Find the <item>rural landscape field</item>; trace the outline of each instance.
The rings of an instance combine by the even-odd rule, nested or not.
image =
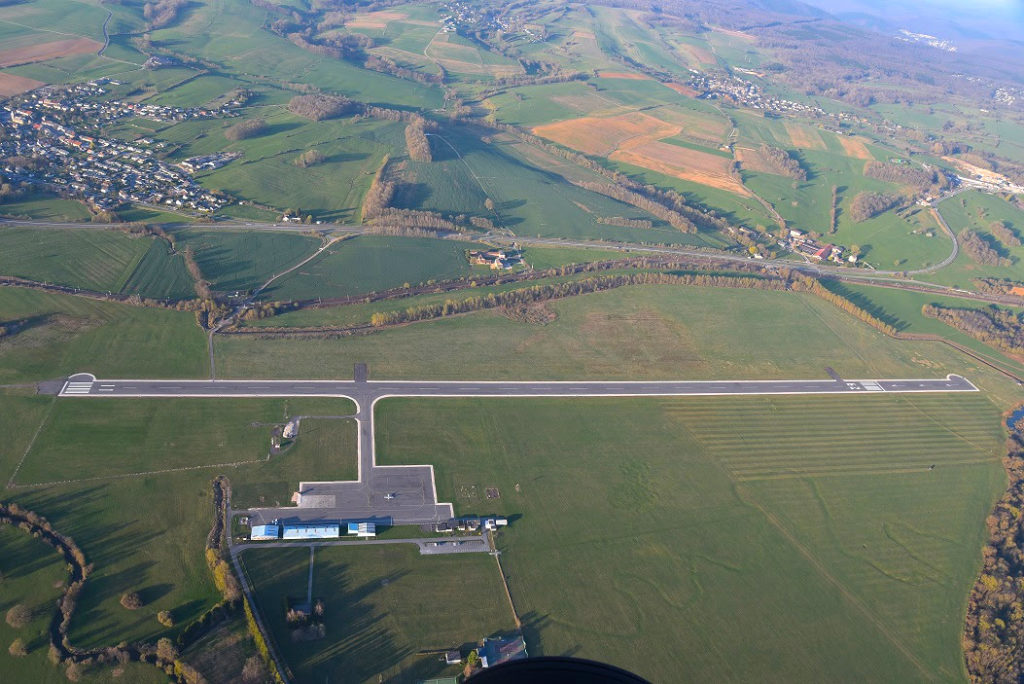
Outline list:
[[[1015,3],[987,0],[973,10],[941,0],[920,3],[831,0],[511,2],[484,0],[12,0],[0,3],[0,433],[0,681],[233,683],[462,682],[506,674],[526,682],[546,668],[602,668],[618,682],[1016,682],[1024,676],[1024,160],[1024,15]]]

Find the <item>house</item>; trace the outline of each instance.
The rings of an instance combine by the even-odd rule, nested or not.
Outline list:
[[[498,249],[494,250],[471,250],[469,253],[469,260],[472,265],[485,265],[494,270],[504,270],[511,269],[522,261],[521,252],[517,251],[508,251]]]
[[[461,663],[462,659],[461,652],[457,650],[446,651],[445,657],[445,661],[446,665],[456,665]]]
[[[525,641],[521,635],[505,638],[485,638],[477,652],[483,668],[493,667],[505,662],[528,658]]]
[[[830,254],[832,249],[832,245],[827,245],[815,251],[811,256],[816,259],[821,260],[827,259]]]
[[[250,538],[252,540],[267,540],[280,538],[280,526],[276,524],[262,524],[252,526]]]

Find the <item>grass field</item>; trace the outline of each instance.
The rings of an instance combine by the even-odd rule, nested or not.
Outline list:
[[[456,673],[434,657],[416,657],[418,650],[460,647],[514,626],[494,559],[484,554],[420,557],[412,545],[361,547],[326,547],[315,550],[312,596],[325,599],[326,638],[310,642],[292,642],[284,617],[289,597],[305,600],[308,585],[310,553],[307,549],[250,549],[242,555],[246,573],[254,585],[258,604],[277,643],[295,675],[300,681],[378,682],[378,674],[394,682],[414,682],[443,673]]]
[[[570,653],[623,665],[654,681],[912,681],[963,679],[959,642],[966,595],[975,580],[988,508],[1006,484],[999,460],[1002,436],[998,410],[982,395],[950,397],[756,398],[435,401],[389,400],[378,409],[378,459],[385,464],[434,462],[440,499],[454,501],[457,513],[502,513],[514,523],[498,537],[502,560],[533,656]],[[501,498],[487,501],[480,495],[486,487],[498,487]]]
[[[5,202],[0,206],[0,214],[7,216],[43,221],[57,221],[61,222],[84,221],[88,220],[91,215],[86,206],[79,201],[49,196],[43,193],[36,193],[17,200]]]
[[[238,121],[186,121],[160,131],[156,136],[177,146],[173,160],[223,151],[238,152],[243,156],[216,170],[199,174],[200,181],[206,187],[277,208],[281,211],[291,208],[320,220],[349,223],[357,218],[363,195],[385,156],[398,144],[403,130],[400,124],[370,120],[341,119],[312,122],[287,112],[283,107],[270,105],[256,110],[268,125],[264,134],[233,142],[224,137],[223,130]],[[324,162],[308,168],[300,168],[293,163],[304,151],[315,149],[324,155]]]
[[[969,348],[998,365],[1019,374],[1024,373],[1024,364],[936,319],[924,316],[921,311],[922,307],[929,303],[956,308],[977,308],[985,306],[979,303],[952,297],[945,297],[893,289],[851,284],[829,283],[828,287],[856,301],[859,305],[899,328],[902,332],[937,335]]]
[[[431,140],[436,160],[430,164],[410,162],[407,169],[408,187],[399,197],[398,205],[407,208],[465,212],[472,214],[494,216],[483,208],[488,196],[495,202],[499,225],[520,234],[554,237],[581,237],[622,241],[680,243],[692,238],[656,220],[654,229],[636,229],[596,223],[599,217],[653,218],[633,207],[563,182],[549,172],[535,166],[536,158],[526,161],[514,144],[486,145],[478,138],[459,128],[450,128]]]
[[[184,230],[175,233],[178,249],[191,248],[204,278],[208,280],[214,290],[229,292],[253,290],[273,276],[286,270],[313,253],[320,243],[316,238],[293,233],[277,233],[246,231],[227,231],[221,232]]]
[[[991,223],[998,220],[1004,221],[1019,236],[1024,237],[1024,213],[1000,198],[975,191],[968,191],[942,202],[939,207],[943,217],[951,229],[958,234],[966,228],[974,231],[995,246],[1002,256],[1009,258],[1014,262],[1008,266],[981,265],[976,263],[962,250],[956,260],[949,266],[929,276],[931,280],[965,289],[974,289],[973,278],[986,277],[1006,278],[1024,282],[1024,247],[1004,245],[994,238],[988,228]]]
[[[218,372],[225,377],[350,377],[353,362],[368,362],[373,378],[498,379],[530,379],[619,378],[623,379],[824,377],[824,368],[829,365],[846,377],[930,377],[955,372],[986,380],[991,376],[983,367],[938,344],[897,341],[880,334],[813,296],[758,291],[658,286],[627,288],[548,303],[559,318],[545,326],[518,322],[491,311],[412,325],[364,336],[338,339],[258,339],[218,336],[215,347]],[[995,379],[984,388],[990,391],[1005,391]]]
[[[49,638],[48,630],[50,619],[54,611],[54,603],[66,584],[67,572],[64,562],[54,549],[19,529],[5,525],[0,528],[0,545],[4,550],[0,563],[0,570],[3,574],[3,596],[0,607],[5,613],[13,605],[21,603],[32,609],[32,620],[25,628],[14,629],[5,622],[0,625],[0,641],[4,646],[0,651],[0,664],[5,680],[57,684],[68,681],[62,669],[51,664],[47,657]],[[118,675],[114,675],[114,668],[104,667],[87,669],[81,681],[90,683],[128,681],[144,684],[166,682],[166,675],[151,665],[132,663],[121,667]],[[23,657],[12,657],[6,647],[16,638],[21,638],[27,647],[28,655]]]
[[[121,291],[150,247],[153,240],[146,238],[132,238],[120,231],[94,230],[47,230],[12,228],[0,228],[0,273],[34,280],[103,291]]]
[[[466,250],[479,247],[471,243],[457,241],[375,236],[362,236],[338,242],[316,259],[273,284],[264,294],[265,298],[275,300],[308,299],[319,297],[336,297],[400,287],[407,283],[414,285],[431,280],[446,280],[470,274],[472,269],[465,254]]]
[[[354,433],[350,422],[337,421],[328,444],[317,438],[321,421],[313,421],[292,450],[268,460],[271,423],[283,423],[288,415],[350,415],[354,407],[346,400],[160,400],[138,401],[96,400],[78,402],[41,397],[0,395],[0,424],[13,437],[0,451],[5,483],[23,459],[15,480],[21,486],[3,491],[3,497],[44,513],[58,529],[74,537],[96,568],[81,597],[71,631],[72,644],[98,646],[174,634],[215,602],[217,596],[202,551],[213,513],[210,480],[217,474],[227,474],[245,497],[285,502],[300,478],[316,474],[345,477],[354,471]],[[139,591],[146,605],[138,611],[127,611],[118,603],[122,592]],[[156,621],[157,611],[171,610],[177,626],[167,630]],[[40,487],[24,484],[52,478],[76,481]],[[251,460],[258,461],[235,467],[191,467]],[[337,468],[324,467],[328,455],[339,459]],[[352,465],[344,462],[345,453],[351,455]]]
[[[0,288],[0,321],[22,321],[21,331],[0,342],[0,384],[35,381],[60,377],[76,372],[91,371],[102,377],[203,377],[209,374],[205,334],[197,327],[192,313],[138,307],[12,288]]]

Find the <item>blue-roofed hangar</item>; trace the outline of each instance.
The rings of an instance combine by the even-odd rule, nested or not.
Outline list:
[[[287,524],[283,525],[283,531],[282,538],[294,540],[311,539],[328,539],[340,537],[340,522],[317,522],[315,523],[303,523]]]
[[[263,540],[278,539],[280,536],[280,526],[276,524],[267,524],[263,525],[253,525],[251,533],[251,540]]]

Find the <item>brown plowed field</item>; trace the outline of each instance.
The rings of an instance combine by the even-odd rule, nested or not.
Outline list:
[[[794,146],[800,149],[823,150],[827,149],[824,142],[814,129],[789,123],[785,123],[784,126]]]
[[[687,97],[696,97],[700,94],[695,90],[688,86],[676,83],[662,83],[667,87]]]
[[[601,156],[607,156],[619,148],[628,145],[631,141],[639,144],[678,134],[682,130],[680,126],[673,125],[642,113],[634,112],[606,118],[587,117],[538,126],[533,129],[533,133],[583,153]]]
[[[734,177],[729,172],[731,161],[726,158],[657,141],[651,141],[616,151],[610,155],[609,159],[631,164],[656,171],[673,177],[724,190],[743,196],[750,196],[749,191]]]
[[[778,172],[766,162],[760,153],[753,149],[736,147],[735,152],[736,158],[740,161],[742,168],[746,170],[772,174],[777,174]]]
[[[102,44],[87,38],[75,38],[48,42],[4,50],[0,50],[0,68],[49,60],[56,58],[88,53],[96,53],[102,48]]]
[[[353,28],[365,28],[382,29],[387,28],[388,23],[392,21],[399,21],[407,18],[407,14],[400,12],[386,10],[356,15],[351,19],[346,22],[346,27]]]
[[[856,159],[873,160],[874,158],[862,140],[855,138],[842,135],[838,135],[837,137],[841,145],[848,156]]]
[[[46,83],[23,77],[4,73],[0,73],[0,96],[11,96],[43,86]]]
[[[638,80],[653,80],[649,76],[642,74],[627,72],[607,72],[603,71],[599,73],[599,77],[613,79]]]

